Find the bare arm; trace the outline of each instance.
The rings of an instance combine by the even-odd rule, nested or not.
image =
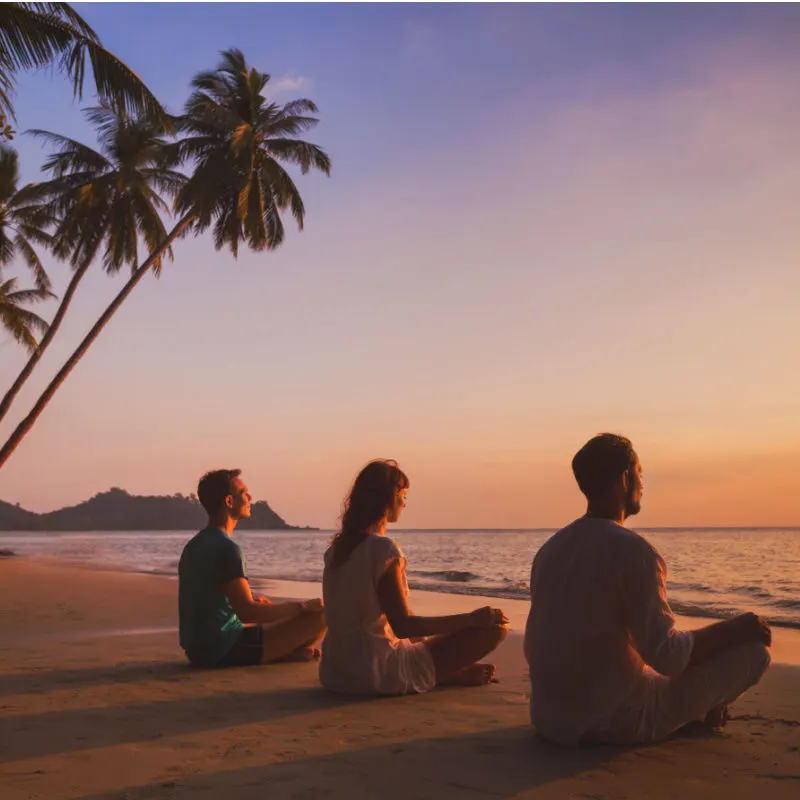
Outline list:
[[[268,624],[293,618],[306,611],[319,610],[323,607],[320,601],[293,601],[281,603],[274,603],[261,596],[257,599],[253,597],[248,581],[244,578],[237,578],[224,585],[223,590],[233,610],[242,622],[248,624]]]
[[[392,562],[378,583],[377,592],[381,606],[396,636],[403,639],[410,639],[435,635],[450,634],[472,627],[486,627],[496,624],[504,624],[508,621],[502,611],[485,607],[470,613],[435,617],[415,616],[408,607],[402,564],[399,559]]]

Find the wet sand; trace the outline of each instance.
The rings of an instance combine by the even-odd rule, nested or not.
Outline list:
[[[520,636],[526,604],[503,601],[515,631],[497,653],[500,683],[488,687],[446,689],[415,697],[351,700],[331,696],[318,686],[315,664],[287,664],[214,672],[189,668],[178,647],[175,626],[177,582],[166,577],[90,570],[41,560],[15,558],[0,561],[0,795],[3,799],[174,798],[478,798],[796,798],[800,785],[800,634],[776,630],[775,663],[763,682],[733,707],[733,719],[723,733],[698,738],[682,737],[649,747],[561,749],[539,741],[528,724],[526,675]],[[449,613],[481,604],[477,598],[416,592],[412,606],[421,613]],[[272,596],[309,596],[316,586],[274,582],[267,587]],[[687,625],[704,624],[707,620],[684,620]]]

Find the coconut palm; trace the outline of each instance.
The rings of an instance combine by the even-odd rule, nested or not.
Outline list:
[[[7,146],[0,144],[0,267],[5,267],[20,257],[32,271],[35,282],[35,289],[17,289],[17,279],[13,278],[0,282],[0,325],[10,333],[14,339],[34,354],[38,348],[35,332],[46,332],[48,323],[33,312],[23,307],[26,303],[37,302],[51,298],[50,281],[34,245],[50,246],[51,238],[42,226],[50,222],[51,218],[46,209],[28,207],[20,201],[21,195],[17,188],[19,170],[17,152]]]
[[[180,157],[194,163],[193,173],[179,194],[176,205],[180,212],[194,214],[196,231],[212,227],[217,250],[227,245],[236,257],[242,240],[253,250],[273,249],[282,243],[285,233],[280,213],[289,209],[302,231],[305,211],[301,197],[292,179],[280,162],[299,166],[304,175],[313,167],[329,175],[330,159],[319,146],[294,138],[317,125],[316,105],[308,99],[299,99],[283,105],[268,102],[263,92],[271,77],[248,66],[242,52],[234,49],[223,52],[221,63],[215,71],[197,74],[192,84],[194,90],[187,103],[185,115],[179,120],[179,127],[190,135],[178,143]]]
[[[21,258],[32,272],[37,290],[46,290],[50,289],[50,280],[33,245],[51,246],[52,241],[50,236],[44,227],[51,222],[51,215],[44,209],[27,207],[17,187],[19,173],[18,158],[16,151],[5,145],[0,145],[0,267],[6,267],[17,258]]]
[[[226,51],[217,70],[198,74],[192,84],[194,91],[179,122],[186,137],[174,146],[175,157],[191,166],[190,178],[181,186],[170,184],[177,192],[175,207],[177,222],[168,235],[132,275],[46,389],[0,451],[1,469],[63,382],[140,280],[155,266],[174,240],[191,230],[197,234],[212,227],[216,249],[228,246],[235,257],[242,241],[255,250],[275,249],[285,238],[280,213],[289,210],[302,231],[306,208],[292,179],[280,162],[298,166],[305,175],[312,167],[329,175],[330,159],[320,147],[294,137],[314,127],[319,120],[308,115],[317,111],[311,100],[296,100],[283,105],[268,102],[263,93],[270,76],[249,68],[240,50]]]
[[[17,278],[0,281],[0,324],[16,341],[24,346],[30,351],[35,351],[38,346],[35,333],[47,331],[48,323],[36,314],[22,307],[24,304],[49,299],[53,295],[47,290],[39,288],[16,290]]]
[[[8,2],[0,4],[0,124],[7,126],[8,119],[15,119],[11,96],[18,71],[54,65],[67,74],[72,83],[75,96],[81,98],[87,66],[90,66],[98,96],[117,110],[128,115],[141,114],[163,117],[165,113],[158,101],[132,70],[103,47],[97,34],[68,3],[40,2]]]
[[[12,403],[59,329],[80,282],[101,250],[103,269],[112,274],[127,266],[133,270],[139,263],[139,238],[144,242],[148,253],[158,250],[167,235],[161,215],[170,209],[161,194],[174,195],[185,179],[183,175],[172,170],[165,149],[166,142],[157,123],[124,119],[103,105],[86,110],[89,121],[97,130],[99,146],[98,151],[65,136],[40,130],[29,132],[55,148],[42,168],[53,175],[50,180],[25,187],[19,194],[25,208],[54,220],[54,254],[70,261],[74,273],[56,313],[38,348],[32,351],[28,361],[0,403],[0,421],[6,415]],[[161,250],[153,262],[154,271],[158,271],[166,251]]]

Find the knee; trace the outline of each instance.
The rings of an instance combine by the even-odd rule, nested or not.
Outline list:
[[[761,678],[770,666],[771,662],[771,655],[769,647],[760,642],[755,642],[753,649],[753,662],[757,672],[757,681]]]
[[[490,637],[495,647],[505,640],[508,634],[508,625],[493,625],[490,629]]]
[[[741,646],[749,669],[748,682],[749,687],[756,684],[764,675],[771,663],[771,656],[769,647],[761,642],[753,641]]]
[[[309,623],[313,628],[323,632],[326,628],[326,622],[324,610],[314,611],[307,612]]]

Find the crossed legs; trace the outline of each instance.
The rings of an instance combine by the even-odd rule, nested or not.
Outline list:
[[[312,645],[324,634],[326,628],[324,612],[303,611],[293,618],[262,627],[263,639],[261,664],[287,660],[306,661],[319,659],[319,650]]]
[[[677,678],[669,679],[659,675],[647,678],[628,700],[617,709],[606,722],[584,736],[584,740],[614,744],[627,744],[656,741],[665,738],[683,726],[693,722],[724,723],[727,706],[761,679],[770,664],[769,649],[758,641],[728,648],[705,662],[687,669]]]
[[[495,669],[494,665],[480,663],[480,659],[495,649],[506,638],[508,627],[500,624],[483,628],[469,628],[454,634],[433,637],[425,642],[434,662],[436,673],[436,685],[458,684],[463,685],[483,685],[489,683],[494,678]]]

